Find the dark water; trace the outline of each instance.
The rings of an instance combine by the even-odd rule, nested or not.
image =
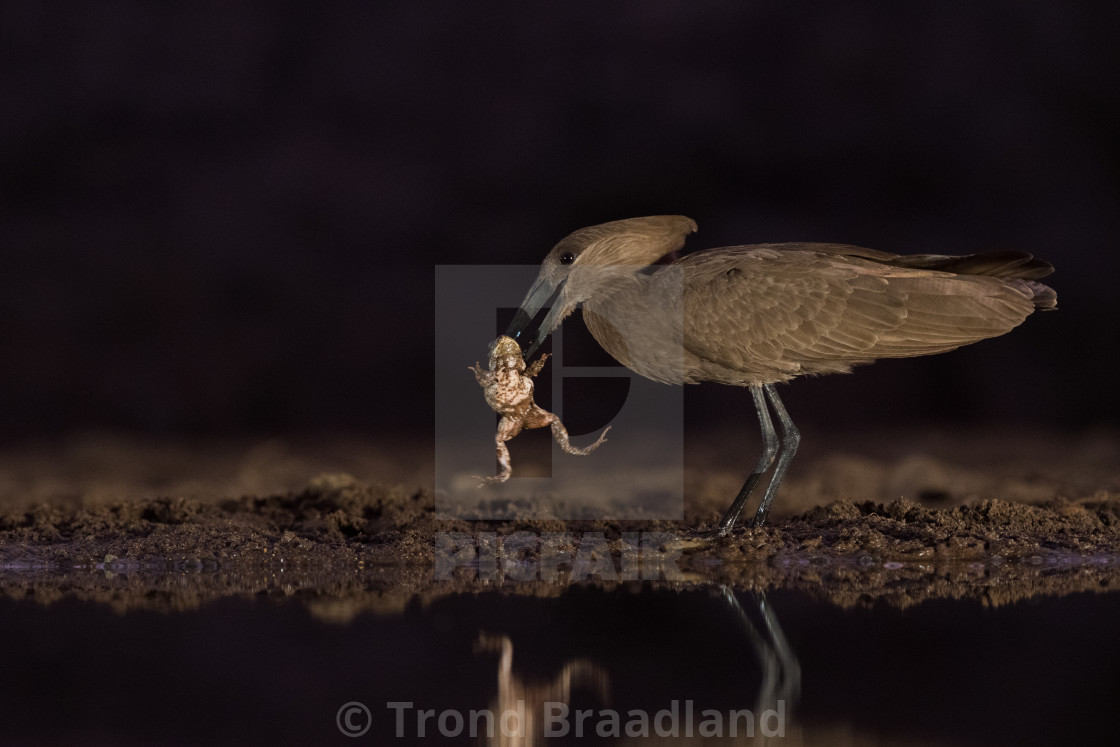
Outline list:
[[[46,595],[30,586],[24,597],[0,597],[0,636],[4,676],[0,680],[0,744],[419,744],[418,711],[433,711],[422,727],[428,742],[451,744],[486,742],[469,738],[471,714],[482,731],[490,712],[498,744],[502,724],[543,733],[545,709],[554,708],[552,728],[570,733],[547,743],[597,744],[611,742],[612,711],[623,739],[628,728],[640,732],[644,713],[649,738],[667,744],[689,743],[686,710],[691,709],[692,743],[699,744],[704,711],[709,731],[736,722],[740,742],[752,727],[758,744],[1058,744],[1111,742],[1120,731],[1117,698],[1120,694],[1120,593],[1046,596],[991,609],[976,602],[930,600],[903,610],[876,602],[847,610],[797,590],[731,593],[719,587],[674,589],[647,584],[606,589],[588,585],[538,590],[545,595],[513,594],[480,586],[475,592],[419,597],[386,612],[331,613],[331,596],[311,590],[240,595],[202,602],[198,608],[172,612],[174,595],[153,586],[150,609],[78,598],[57,582]],[[583,738],[575,738],[576,711],[587,711]],[[359,738],[341,733],[370,726]]]

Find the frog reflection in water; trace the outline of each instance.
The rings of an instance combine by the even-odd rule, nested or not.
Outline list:
[[[524,428],[532,429],[550,426],[555,440],[566,453],[583,456],[588,454],[604,442],[609,425],[594,443],[587,447],[579,448],[570,445],[567,430],[557,416],[538,406],[533,400],[534,384],[532,380],[540,371],[549,356],[545,353],[527,368],[518,343],[511,338],[502,335],[493,343],[489,360],[489,370],[483,369],[477,364],[467,367],[473,371],[479,384],[484,388],[484,396],[489,406],[501,416],[495,439],[500,473],[490,477],[479,477],[482,485],[508,481],[512,471],[509,451],[504,442],[515,437]]]

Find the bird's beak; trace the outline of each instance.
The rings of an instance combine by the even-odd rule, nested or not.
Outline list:
[[[535,352],[546,337],[557,327],[564,317],[564,311],[558,303],[565,281],[561,281],[555,286],[551,285],[545,277],[539,277],[526,296],[505,334],[518,342],[523,351],[523,355],[526,359]],[[542,313],[547,308],[547,314]]]

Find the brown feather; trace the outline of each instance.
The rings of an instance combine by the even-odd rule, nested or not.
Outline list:
[[[709,380],[742,385],[784,381],[801,374],[838,372],[879,358],[910,357],[943,352],[1005,333],[1022,322],[1036,308],[1052,308],[1056,300],[1053,290],[1030,278],[1050,272],[1051,266],[1024,253],[1002,252],[991,255],[902,257],[872,250],[833,244],[773,244],[721,248],[690,254],[646,276],[642,282],[585,302],[589,328],[601,345],[621,362],[656,380],[693,382]],[[681,305],[659,312],[680,317],[680,329],[673,333],[668,322],[652,323],[648,299],[657,296],[674,283],[681,285]],[[685,350],[676,372],[660,368],[649,350],[659,336],[678,335]]]

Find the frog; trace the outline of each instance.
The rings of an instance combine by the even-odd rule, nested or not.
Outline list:
[[[558,416],[545,410],[534,402],[534,378],[540,373],[550,355],[546,353],[527,366],[519,344],[513,339],[504,335],[497,338],[490,346],[488,369],[482,368],[476,360],[475,366],[468,366],[483,390],[486,403],[501,416],[495,437],[496,453],[500,469],[496,476],[474,476],[481,481],[479,486],[506,482],[512,474],[510,453],[506,443],[525,429],[550,427],[555,440],[564,452],[572,455],[586,456],[606,442],[607,427],[593,444],[582,448],[571,445],[568,432]]]

